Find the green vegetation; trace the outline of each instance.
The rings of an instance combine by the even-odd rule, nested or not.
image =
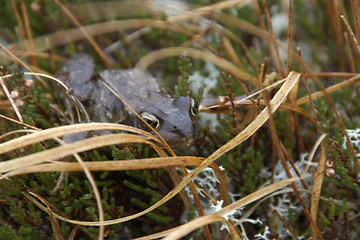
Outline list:
[[[130,239],[153,234],[178,227],[186,235],[196,239],[287,239],[294,235],[298,238],[351,239],[360,236],[358,200],[360,196],[359,166],[360,146],[360,103],[357,71],[360,66],[360,54],[347,27],[348,22],[356,39],[360,42],[359,13],[352,11],[360,4],[355,1],[292,1],[291,57],[287,55],[289,1],[266,1],[266,8],[261,0],[238,5],[231,1],[173,1],[162,6],[162,1],[61,1],[91,36],[99,50],[89,41],[55,1],[32,1],[8,0],[0,9],[0,66],[0,76],[6,87],[0,89],[0,239],[97,239],[100,234],[106,239]],[[43,130],[71,124],[71,118],[56,83],[42,76],[41,81],[28,73],[27,65],[34,72],[44,72],[52,77],[66,59],[77,52],[86,52],[94,58],[97,69],[134,67],[140,62],[145,63],[147,72],[164,81],[166,88],[170,88],[176,97],[186,95],[193,97],[199,103],[214,100],[213,108],[202,107],[197,117],[200,124],[200,133],[197,141],[187,148],[174,150],[177,156],[197,156],[197,160],[185,158],[175,159],[169,149],[157,149],[144,143],[126,143],[104,146],[80,152],[77,159],[71,155],[35,163],[44,156],[31,154],[46,152],[62,145],[60,138],[53,137],[26,145],[6,146],[7,142]],[[245,141],[235,141],[268,105],[282,85],[263,91],[245,102],[239,102],[239,98],[262,89],[288,76],[291,70],[301,74],[300,80],[269,120]],[[100,211],[96,192],[83,168],[66,170],[65,165],[78,162],[79,158],[86,163],[97,163],[90,171],[99,192],[105,221],[124,218],[142,212],[160,202],[159,207],[133,219],[107,224],[101,233],[99,226],[83,223],[100,221]],[[198,225],[187,235],[184,223],[199,219],[203,212],[210,214],[243,198],[246,203],[225,215],[228,226],[215,217],[209,228]],[[195,190],[187,184],[185,190],[173,196],[172,192],[191,171],[226,144],[234,144],[232,149],[219,155],[210,166],[212,170],[204,171],[194,178]],[[275,189],[265,194],[260,190],[297,175],[303,177],[302,182]],[[21,162],[24,166],[6,168],[13,159],[25,159],[32,162]],[[265,10],[269,9],[275,35],[272,35]],[[49,172],[43,170],[59,161],[64,164]],[[314,146],[318,146],[311,164],[307,161]],[[315,144],[322,134],[326,136],[320,145]],[[113,132],[121,136],[125,132],[116,128]],[[13,58],[6,50],[11,52],[27,66]],[[170,193],[171,198],[164,203],[160,201]],[[245,201],[250,196],[258,196],[257,200]],[[120,163],[107,168],[108,161]],[[27,167],[36,167],[28,172],[20,172]],[[101,52],[110,62],[106,63],[101,57]],[[157,166],[148,163],[153,159]],[[311,92],[311,100],[305,99]],[[73,224],[68,220],[81,221]],[[12,101],[7,97],[7,88]],[[323,166],[323,172],[316,173]],[[12,147],[11,151],[3,150]]]

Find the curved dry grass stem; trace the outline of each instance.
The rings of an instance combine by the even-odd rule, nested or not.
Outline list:
[[[79,152],[87,151],[93,149],[109,145],[125,143],[145,143],[150,145],[158,152],[162,152],[161,148],[160,148],[151,141],[147,140],[140,136],[132,134],[112,134],[110,135],[97,136],[76,142],[69,144],[57,147],[44,151],[25,156],[10,160],[0,162],[0,173],[5,173],[14,170],[23,168],[28,166],[35,165],[69,156]],[[0,180],[4,178],[0,177]]]
[[[0,83],[4,90],[9,100],[9,101],[13,107],[14,110],[20,121],[21,122],[23,122],[23,120],[20,112],[15,104],[13,100],[10,96],[10,94],[3,80],[3,78],[7,78],[13,76],[12,74],[11,74],[0,77]],[[38,77],[45,77],[54,81],[61,85],[64,89],[69,90],[69,88],[62,82],[56,78],[47,74],[42,73],[30,72],[25,72],[22,74],[26,75],[35,76],[35,77],[41,79]],[[71,95],[73,102],[76,102],[75,97]],[[80,117],[79,113],[78,108],[76,108],[77,112]],[[29,127],[32,128],[34,127]]]
[[[128,160],[113,160],[97,162],[83,162],[83,165],[90,171],[121,171],[128,170],[149,169],[153,169],[170,167],[191,166],[198,166],[204,159],[200,157],[185,156],[180,157],[165,157],[151,158]],[[57,162],[36,164],[25,167],[19,169],[13,170],[1,176],[1,179],[3,179],[18,175],[24,174],[44,172],[74,172],[83,171],[83,167],[79,163],[75,162],[63,162],[59,161]],[[213,164],[211,167],[216,171],[217,165]]]
[[[315,143],[312,148],[308,156],[308,161],[311,162],[313,160],[315,153],[317,150],[319,146],[325,138],[326,136],[326,134],[321,134],[320,136]],[[306,166],[302,174],[302,176],[305,176],[307,173],[309,169],[310,165],[306,165]]]
[[[0,141],[5,138],[19,133],[32,133],[32,132],[40,130],[41,129],[36,129],[36,128],[34,129],[22,129],[16,130],[2,134],[0,137]],[[15,123],[19,123],[21,122],[17,122]]]
[[[61,85],[64,89],[69,90],[69,89],[63,82],[52,76],[47,74],[32,72],[24,72],[23,74],[25,75],[40,76],[48,78],[56,82]]]
[[[346,29],[349,35],[350,35],[353,42],[355,46],[357,51],[357,54],[359,57],[360,53],[360,46],[359,42],[351,28],[344,15],[340,15],[340,17],[345,25],[346,27]]]
[[[19,110],[11,96],[9,91],[4,81],[3,82],[3,78],[4,77],[0,76],[0,84],[3,90],[11,105],[14,111],[20,122],[23,122],[23,119],[21,114]]]
[[[99,35],[111,32],[123,31],[129,29],[151,27],[164,27],[181,32],[186,30],[184,27],[181,31],[177,23],[181,21],[184,21],[212,13],[217,12],[221,9],[229,8],[233,6],[246,5],[251,3],[251,0],[233,0],[202,7],[189,11],[183,10],[181,15],[168,18],[166,22],[150,19],[135,19],[115,20],[103,23],[98,23],[87,26],[82,26],[74,17],[71,13],[60,1],[56,0],[56,3],[60,5],[63,10],[78,27],[77,29],[64,30],[64,31],[46,35],[35,39],[35,50],[40,51],[45,50],[46,46],[55,47],[61,46],[66,44],[69,42],[73,42],[84,39],[85,35],[88,40],[93,36]],[[28,44],[27,41],[23,41],[15,46],[15,49],[22,49]],[[143,8],[145,6],[152,11],[152,5],[140,3],[137,7]],[[49,45],[45,45],[45,39],[48,39]],[[208,20],[202,17],[202,20],[208,21]]]
[[[163,239],[165,240],[176,239],[180,239],[180,238],[205,225],[212,223],[223,221],[226,220],[222,217],[228,213],[232,212],[247,205],[276,191],[300,179],[298,178],[290,178],[270,185],[259,190],[251,194],[250,194],[243,198],[216,212],[206,216],[200,217],[185,224],[172,231],[168,236]]]
[[[89,181],[94,192],[95,197],[99,211],[99,217],[100,221],[103,221],[104,217],[104,212],[101,199],[100,194],[94,179],[93,178],[89,170],[80,157],[77,153],[73,153],[74,156],[80,165],[81,166],[81,170],[85,172],[85,174]],[[48,205],[46,204],[51,222],[54,227],[58,226],[54,216],[50,210]],[[0,180],[5,179],[15,173],[20,171],[20,172],[24,169],[22,168],[21,167],[19,171],[13,171],[8,174],[0,175]],[[35,133],[42,132],[38,129],[34,130],[21,130],[24,132],[30,132]],[[24,139],[29,138],[33,140],[37,141],[40,140],[32,137],[34,136],[28,137],[31,135],[26,135]],[[63,141],[56,137],[53,138],[61,144],[65,144]],[[38,172],[37,166],[35,166],[35,168],[33,172]],[[3,146],[3,144],[0,145]],[[56,231],[56,229],[53,230]],[[16,140],[19,138],[15,139]],[[13,160],[8,160],[11,161]]]
[[[233,75],[251,83],[256,84],[257,79],[252,76],[244,71],[240,69],[235,65],[228,61],[222,58],[216,56],[208,52],[184,47],[171,47],[153,51],[146,55],[139,60],[135,67],[141,70],[145,70],[148,66],[154,62],[165,58],[177,56],[185,56],[200,59],[206,62],[210,62],[215,65],[227,71]]]
[[[325,89],[325,91],[322,91],[322,90],[311,94],[311,97],[313,100],[319,97],[321,97],[331,93],[339,90],[343,88],[351,85],[359,81],[360,79],[360,74],[358,74],[338,84],[335,84]],[[301,105],[310,101],[309,95],[301,98],[296,101],[296,105]]]
[[[316,171],[314,178],[312,192],[311,197],[310,210],[309,210],[311,217],[316,224],[317,220],[319,203],[321,192],[324,177],[326,156],[324,141],[321,144],[321,152]],[[311,228],[311,233],[312,239],[316,239],[317,238],[317,234],[316,230],[312,226]]]
[[[132,127],[126,125],[111,123],[82,123],[78,124],[57,127],[40,131],[35,133],[17,138],[0,144],[0,154],[1,154],[20,148],[33,144],[57,137],[75,133],[82,132],[100,130],[120,130],[130,132],[144,136],[154,141],[160,142],[159,140],[149,133],[145,131]]]
[[[190,28],[192,32],[185,28],[180,26],[159,20],[149,19],[126,19],[124,20],[116,20],[107,22],[99,23],[95,23],[91,25],[83,26],[84,29],[89,35],[94,36],[102,35],[107,33],[130,30],[131,29],[138,29],[151,27],[163,29],[167,29],[181,33],[190,37],[193,37],[194,35],[193,31],[199,31],[202,28]],[[35,49],[38,51],[44,51],[47,47],[53,48],[65,45],[69,42],[75,42],[81,40],[85,38],[83,34],[79,28],[74,28],[55,33],[48,34],[35,39]],[[21,42],[14,46],[15,52],[22,50],[25,48],[27,42]],[[48,41],[48,45],[46,45],[46,41]],[[126,40],[133,40],[131,38]]]
[[[273,89],[277,86],[283,83],[286,79],[284,79],[282,80],[276,81],[276,82],[264,88],[242,98],[238,100],[236,98],[233,102],[233,104],[238,105],[243,104],[246,102],[250,103],[248,104],[253,104],[253,102],[251,101],[246,101],[248,100],[259,94],[263,93],[263,92],[272,90]],[[225,106],[230,107],[232,103],[228,102],[224,103],[226,104],[221,104],[215,105],[205,106],[201,103],[200,102],[199,111],[208,111],[211,109],[217,108],[221,108]]]
[[[290,193],[294,191],[293,190],[292,188],[284,188],[286,189],[281,189],[270,194],[262,197],[262,198],[241,216],[239,220],[244,220],[250,217],[250,216],[260,204],[272,197],[282,194]],[[136,238],[136,240],[156,239],[162,237],[168,236],[171,233],[178,230],[178,229],[183,226],[180,226],[167,230],[144,237]],[[310,194],[309,191],[303,191],[305,192]],[[335,202],[341,205],[340,202]],[[216,214],[216,211],[215,213],[212,214]]]
[[[101,196],[95,181],[92,175],[87,167],[77,152],[72,154],[80,165],[85,174],[89,181],[94,193],[99,213],[99,220],[101,224],[104,220],[104,208],[103,208]],[[98,240],[102,240],[103,238],[104,227],[100,225]],[[51,218],[55,218],[55,217],[50,210],[49,206],[46,204],[48,211],[49,209],[48,213]],[[62,140],[58,139],[59,142],[64,145],[67,146],[65,142]],[[1,180],[3,176],[0,176],[0,180]]]
[[[60,62],[64,62],[69,58],[58,55],[57,55],[53,53],[35,52],[31,52],[19,50],[15,50],[11,52],[17,56],[22,58],[25,57],[33,56],[39,59],[49,59],[55,60]],[[12,58],[5,53],[4,52],[0,52],[0,56],[9,60],[13,60]],[[44,73],[46,72],[42,70],[39,72]]]
[[[53,81],[54,81],[59,84],[67,91],[69,91],[69,87],[68,87],[61,81],[54,77],[47,74],[39,73],[28,72],[24,72],[24,75],[32,75],[38,77],[43,76],[41,77],[45,77]],[[70,97],[74,104],[78,118],[79,122],[81,122],[82,121],[79,108],[82,107],[77,105],[79,105],[79,104],[75,97],[75,96],[71,94],[67,95]],[[85,119],[88,120],[88,117],[86,113],[84,114],[86,115]],[[81,102],[80,104],[81,105]]]

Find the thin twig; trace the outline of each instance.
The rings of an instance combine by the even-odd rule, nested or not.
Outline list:
[[[346,50],[348,54],[349,67],[351,72],[354,73],[356,72],[354,61],[353,55],[351,50],[349,40],[348,33],[346,32],[344,32],[345,46]]]
[[[12,59],[20,65],[21,65],[25,68],[31,72],[33,72],[32,68],[18,58],[10,51],[4,46],[0,43],[0,48],[4,50]],[[41,81],[41,85],[42,84],[46,87],[48,86],[40,77],[35,75],[35,76],[40,83]]]
[[[289,0],[289,4],[288,19],[288,30],[287,41],[288,45],[287,50],[287,65],[286,63],[287,71],[287,75],[290,71],[290,67],[291,55],[291,50],[292,32],[292,0]]]
[[[26,38],[26,36],[23,23],[21,17],[21,15],[18,8],[17,8],[16,4],[14,0],[11,0],[11,4],[14,11],[17,22],[19,29],[20,36],[24,41]],[[27,45],[27,42],[26,43]]]
[[[279,213],[275,208],[272,208],[272,210],[284,225],[288,230],[293,237],[293,238],[297,240],[298,239],[295,233],[291,228],[286,222],[285,220]]]
[[[286,76],[283,68],[283,64],[282,63],[280,54],[279,49],[276,38],[274,34],[271,20],[269,11],[266,3],[265,0],[262,1],[267,20],[270,32],[270,36],[274,47],[275,49],[276,57],[277,58],[273,60],[276,60],[278,65],[278,69],[283,77],[285,77]]]
[[[54,0],[61,8],[62,10],[70,19],[80,30],[92,46],[102,60],[108,68],[112,68],[112,64],[105,54],[104,53],[99,46],[95,41],[88,33],[85,29],[76,18],[68,9],[67,7],[58,0]]]
[[[344,23],[347,31],[349,32],[347,33],[351,36],[351,40],[352,39],[357,51],[357,56],[359,56],[360,54],[360,45],[357,38],[356,37],[349,24],[345,18],[344,15],[342,15],[340,16]]]
[[[31,27],[27,11],[26,7],[25,2],[26,1],[22,0],[20,2],[21,9],[25,24],[26,36],[27,36],[29,51],[31,52],[35,52],[34,43],[32,34]],[[32,66],[38,67],[37,61],[36,57],[32,56],[30,56],[30,62]]]
[[[2,87],[10,103],[13,108],[13,109],[17,116],[21,123],[22,121],[23,123],[23,120],[22,116],[15,103],[11,96],[9,91],[4,81],[3,80],[2,76],[0,76],[0,84]]]

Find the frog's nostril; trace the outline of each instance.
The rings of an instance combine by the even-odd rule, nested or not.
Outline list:
[[[181,129],[180,128],[176,126],[172,126],[170,129],[171,132],[176,134],[181,135],[182,133]]]

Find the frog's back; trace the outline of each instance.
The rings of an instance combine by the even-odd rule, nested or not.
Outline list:
[[[91,95],[95,85],[93,78],[95,75],[95,65],[93,59],[89,56],[85,54],[79,53],[69,59],[56,74],[57,78],[73,91],[73,94],[81,101],[85,101],[89,99]]]
[[[149,92],[161,92],[156,79],[150,75],[137,69],[126,69],[108,70],[100,71],[99,73],[95,72],[95,66],[94,61],[88,54],[78,53],[71,57],[56,74],[57,78],[64,83],[81,102],[87,111],[92,121],[107,122],[123,122],[127,115],[128,110],[124,108],[124,104],[112,93],[108,89],[103,83],[104,82],[126,101],[136,110],[145,103],[140,99],[147,99]],[[73,104],[67,102],[68,107]]]
[[[159,98],[154,99],[154,94],[159,95],[161,91],[158,85],[157,80],[150,75],[137,69],[118,69],[116,70],[105,70],[98,73],[96,91],[93,91],[90,102],[90,104],[94,110],[92,112],[94,122],[95,121],[120,122],[124,122],[128,115],[130,110],[126,108],[122,102],[116,95],[118,95],[124,100],[137,112],[145,106],[150,105],[154,105]],[[104,84],[104,83],[116,93],[114,95]],[[96,111],[95,109],[104,109],[107,111]]]
[[[116,70],[104,70],[99,73],[101,80],[103,81],[116,92],[120,94],[125,97],[126,96],[135,96],[139,98],[145,98],[151,92],[161,92],[156,79],[150,75],[138,69],[118,69]]]

